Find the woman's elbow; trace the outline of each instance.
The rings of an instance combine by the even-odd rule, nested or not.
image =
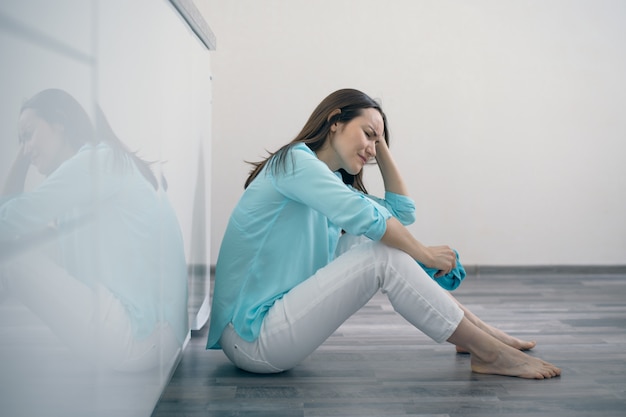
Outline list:
[[[410,225],[414,223],[416,219],[416,216],[414,211],[409,212],[397,213],[396,217],[400,222],[402,225],[406,226]]]

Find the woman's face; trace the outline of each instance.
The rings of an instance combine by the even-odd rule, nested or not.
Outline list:
[[[63,127],[58,124],[51,124],[46,121],[37,115],[36,111],[28,108],[22,111],[19,120],[19,137],[23,147],[23,151],[26,156],[30,158],[31,164],[35,166],[40,173],[47,176],[55,170],[67,159],[75,153],[64,136]]]
[[[362,109],[362,114],[346,123],[337,123],[331,126],[331,134],[325,145],[318,151],[318,159],[325,161],[332,171],[342,168],[351,175],[356,175],[362,170],[364,165],[376,155],[376,142],[383,140],[384,124],[383,119],[379,111],[373,108]]]

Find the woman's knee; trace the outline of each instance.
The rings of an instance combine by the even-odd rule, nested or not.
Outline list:
[[[387,270],[392,269],[395,271],[401,271],[408,270],[409,273],[413,273],[420,269],[416,261],[407,253],[399,249],[391,247],[381,242],[372,242],[372,254],[369,256],[373,261],[378,263]]]

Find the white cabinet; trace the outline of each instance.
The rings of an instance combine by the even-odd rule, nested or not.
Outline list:
[[[182,235],[180,246],[168,238],[158,242],[162,259],[179,250],[190,273],[180,284],[188,295],[187,314],[171,314],[171,297],[184,291],[168,291],[159,275],[154,277],[154,299],[142,303],[152,303],[151,313],[158,322],[166,317],[181,317],[166,325],[189,336],[189,330],[202,327],[208,320],[210,236],[211,87],[210,50],[215,47],[215,39],[190,0],[56,0],[10,0],[0,2],[0,50],[2,54],[0,116],[0,184],[4,183],[20,146],[18,139],[20,109],[25,100],[45,89],[62,89],[75,98],[94,121],[99,106],[115,133],[128,148],[152,163],[153,172],[167,180],[166,198],[170,201]],[[0,283],[0,399],[2,412],[12,415],[109,415],[149,416],[182,351],[168,350],[163,346],[166,331],[154,338],[154,349],[159,352],[156,367],[132,372],[119,372],[99,362],[83,359],[80,350],[69,339],[88,339],[83,327],[73,328],[71,322],[89,322],[96,316],[107,322],[110,304],[100,301],[90,305],[87,297],[76,297],[84,290],[98,293],[99,283],[83,279],[75,286],[71,281],[74,272],[65,268],[66,253],[61,254],[54,235],[46,241],[59,272],[41,268],[45,260],[30,255],[31,265],[40,268],[36,278],[53,290],[43,293],[36,283],[25,296],[14,288],[27,281],[15,282],[23,272],[18,265],[23,253],[31,252],[25,241],[41,246],[36,234],[11,235],[8,220],[0,226]],[[26,179],[25,192],[32,191],[49,179],[30,168]],[[89,266],[98,277],[110,269],[102,260],[111,258],[103,255]],[[104,333],[96,332],[88,346],[105,351]],[[56,316],[53,305],[73,319],[61,324],[53,322]],[[55,281],[62,274],[76,290],[58,291],[63,286]],[[126,310],[135,310],[135,304],[120,297],[120,303]],[[56,218],[46,225],[46,230],[59,231]],[[96,213],[109,209],[105,204],[94,203]],[[14,196],[0,198],[0,210]],[[17,218],[24,213],[11,213],[7,210],[0,214]],[[122,232],[116,239],[124,243],[129,237]],[[131,257],[119,262],[142,263]],[[139,333],[142,340],[155,335]],[[32,300],[45,308],[32,308]],[[39,207],[43,213],[48,207],[42,203]],[[106,290],[115,297],[116,288]],[[155,227],[166,227],[157,221]]]

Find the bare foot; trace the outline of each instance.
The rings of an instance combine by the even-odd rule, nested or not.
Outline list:
[[[493,326],[488,324],[483,321],[464,306],[453,296],[449,294],[450,296],[464,312],[464,316],[477,327],[507,345],[521,351],[525,351],[533,349],[536,345],[536,341],[527,341],[514,337],[499,329]],[[470,353],[467,349],[457,345],[456,350],[459,353]]]
[[[473,372],[485,374],[489,374],[511,376],[532,379],[545,379],[560,376],[561,370],[557,367],[540,359],[535,358],[509,346],[502,346],[502,349],[494,355],[492,360],[479,359],[476,355],[471,355],[471,368]]]
[[[470,362],[472,371],[477,373],[512,376],[530,379],[542,379],[555,377],[561,375],[561,370],[557,367],[540,359],[531,356],[513,347],[508,345],[491,334],[472,323],[467,317],[463,317],[454,331],[447,341],[457,346],[465,347],[471,354]]]

